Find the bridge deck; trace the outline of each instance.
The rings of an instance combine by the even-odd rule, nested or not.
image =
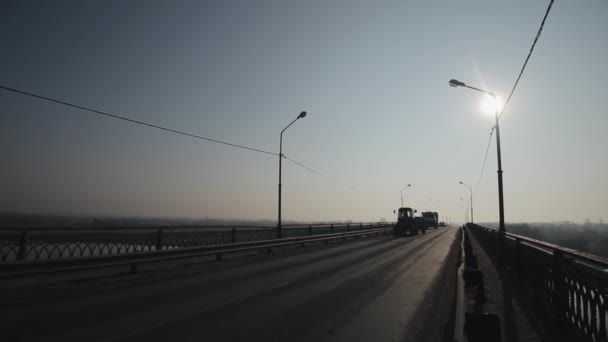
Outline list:
[[[30,341],[149,341],[172,340],[187,341],[318,340],[347,341],[442,340],[453,328],[449,326],[451,320],[455,259],[457,254],[456,229],[429,230],[425,235],[396,239],[385,236],[346,242],[276,250],[274,255],[262,254],[251,257],[232,257],[221,262],[212,262],[207,259],[189,260],[174,264],[160,264],[145,268],[135,275],[129,274],[73,279],[72,276],[5,281],[0,286],[2,313],[1,340]]]

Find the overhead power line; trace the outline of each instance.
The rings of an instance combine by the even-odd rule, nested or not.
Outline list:
[[[522,67],[519,74],[509,95],[498,117],[499,120],[502,116],[515,91],[527,65],[527,64],[530,59],[536,44],[540,37],[544,27],[546,20],[551,9],[553,4],[554,0],[550,0],[548,7],[535,37],[532,45]],[[475,194],[477,194],[484,172],[492,137],[495,127],[493,127],[491,131],[483,163],[478,182],[476,187]]]
[[[483,163],[479,178],[478,180],[474,194],[475,196],[477,193],[479,188],[484,172],[489,150],[491,145],[492,137],[494,131],[494,127],[493,127],[490,133],[490,135],[487,146]]]
[[[106,112],[78,105],[44,96],[21,90],[1,85],[0,88],[6,90],[28,96],[59,104],[79,109],[112,118],[154,128],[173,133],[221,144],[252,151],[272,155],[277,156],[280,154],[272,152],[236,144],[209,138],[194,134],[142,121],[133,119],[127,117]],[[284,158],[301,167],[317,175],[349,189],[358,192],[358,190],[323,174],[293,159],[283,156]]]
[[[1,85],[0,88],[24,95],[48,101],[79,109],[101,115],[129,122],[154,128],[182,135],[204,140],[216,143],[247,150],[266,154],[278,156],[278,153],[271,152],[263,150],[213,139],[190,133],[149,123],[110,113],[78,105],[55,99],[20,90]]]
[[[502,115],[513,95],[515,90],[516,89],[526,67],[528,62],[539,39],[543,30],[546,20],[551,9],[553,4],[554,0],[551,0],[549,4],[540,26],[535,38],[523,65],[521,70],[511,91],[499,116],[499,120]]]
[[[372,195],[392,200],[399,199],[399,197],[393,197],[378,193],[370,193],[366,191],[361,191],[353,187],[334,179],[319,172],[295,160],[283,155],[283,159],[284,158],[297,165],[319,176],[346,188],[352,191],[368,196]]]
[[[354,188],[336,180],[325,175],[321,173],[290,158],[284,155],[282,157],[301,167],[313,173],[317,174],[317,175],[335,183],[345,187],[353,191],[358,192],[360,192],[358,190]]]

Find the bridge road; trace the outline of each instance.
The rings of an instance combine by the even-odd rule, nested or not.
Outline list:
[[[228,258],[221,262],[210,262],[208,258],[199,262],[183,261],[177,265],[158,265],[139,273],[46,284],[42,278],[31,283],[22,283],[18,280],[2,280],[0,287],[0,341],[366,341],[442,341],[449,326],[454,288],[455,260],[457,254],[456,229],[441,228],[417,236],[396,239],[388,235],[345,242],[277,250],[273,254]]]

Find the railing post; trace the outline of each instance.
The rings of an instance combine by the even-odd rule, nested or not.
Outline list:
[[[363,225],[361,222],[359,225],[359,230],[363,230]]]
[[[232,227],[231,234],[231,241],[232,243],[236,243],[236,227]]]
[[[350,232],[350,224],[347,223],[347,225],[346,229],[347,227],[346,231],[349,232]]]
[[[27,245],[28,235],[27,231],[24,230],[21,234],[19,242],[19,249],[18,253],[17,260],[24,260],[26,259],[27,251]]]
[[[162,229],[158,229],[157,233],[156,242],[156,250],[162,250],[162,243],[163,231]]]
[[[556,319],[557,326],[561,326],[562,322],[564,321],[565,315],[565,304],[567,300],[567,290],[565,285],[563,273],[564,261],[564,256],[563,252],[558,250],[553,251],[552,279],[554,286],[553,299],[552,297],[554,318]]]
[[[333,234],[334,232],[334,226],[332,223],[330,226],[331,233]]]
[[[515,264],[514,266],[516,277],[519,281],[522,277],[522,273],[521,275],[522,270],[521,263],[521,241],[520,239],[516,239],[515,244],[515,258],[514,262]]]
[[[499,265],[504,269],[506,266],[507,258],[506,260],[505,240],[505,236],[504,232],[499,231],[498,234],[498,245],[499,257],[498,255],[499,261]]]
[[[312,225],[309,225],[308,229],[308,233],[310,237],[311,236],[313,235],[312,230]]]

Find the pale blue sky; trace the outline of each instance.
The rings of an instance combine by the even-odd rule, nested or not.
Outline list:
[[[287,220],[364,220],[393,219],[392,211],[400,205],[399,190],[410,182],[405,203],[421,210],[429,197],[429,208],[462,222],[461,197],[468,198],[468,191],[458,181],[476,186],[493,119],[478,108],[483,96],[467,89],[449,87],[447,81],[453,77],[506,98],[520,69],[549,1],[3,1],[0,5],[0,84],[212,138],[278,152],[279,133],[302,109],[310,113],[284,133],[284,154],[358,190],[353,191],[284,161],[283,217]],[[0,90],[0,145],[3,149],[1,210],[159,216],[276,219],[278,157],[245,151],[122,122]],[[607,109],[608,1],[556,1],[531,60],[501,124],[507,222],[608,218]],[[493,140],[485,174],[475,200],[476,218],[481,221],[497,221],[496,148]]]

